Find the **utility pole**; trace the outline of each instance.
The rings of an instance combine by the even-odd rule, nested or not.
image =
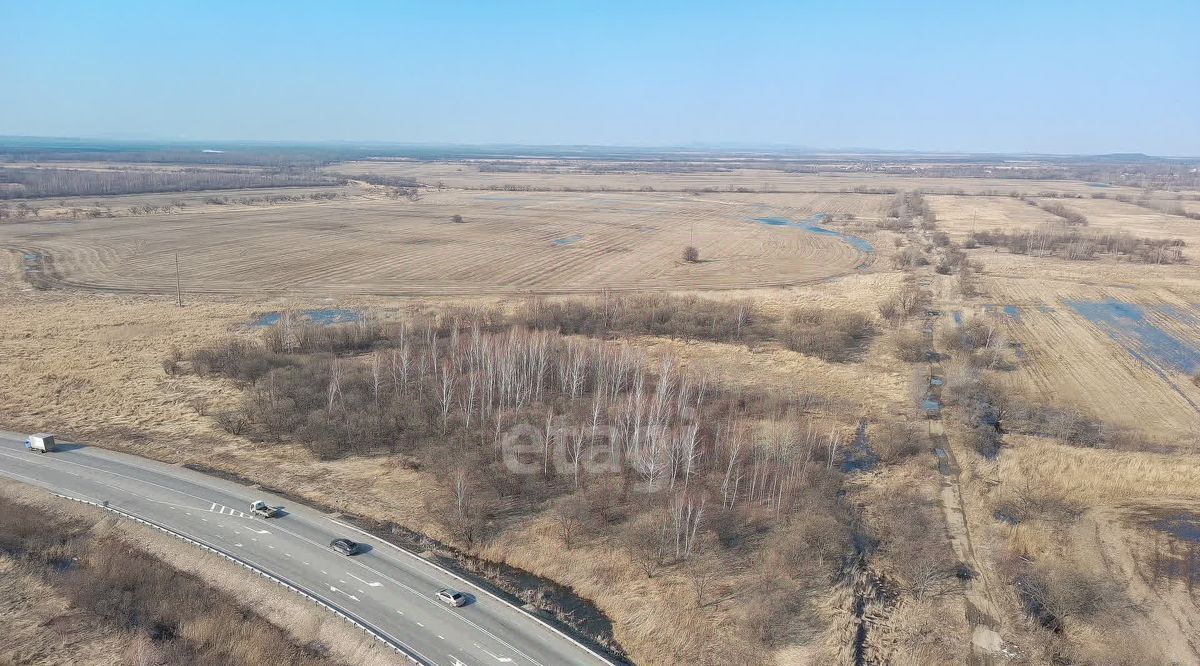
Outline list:
[[[175,253],[176,281],[177,303],[177,307],[183,307],[181,287],[180,272],[178,253]]]

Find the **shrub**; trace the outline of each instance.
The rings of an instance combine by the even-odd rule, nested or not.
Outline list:
[[[1128,607],[1129,603],[1120,585],[1090,572],[1072,563],[1060,561],[1049,561],[1036,564],[1018,576],[1015,581],[1017,590],[1028,611],[1046,627],[1056,630],[1062,630],[1067,622],[1087,622],[1105,614]]]
[[[191,405],[196,414],[200,416],[204,416],[207,415],[211,402],[207,397],[201,396],[197,396],[191,400]]]
[[[972,232],[971,239],[980,245],[1005,247],[1013,254],[1026,254],[1054,255],[1070,260],[1091,260],[1098,254],[1113,254],[1137,263],[1167,264],[1187,262],[1182,250],[1187,245],[1182,239],[1161,239],[1133,236],[1127,233],[1110,233],[1049,226],[1040,229],[1008,232],[998,230],[977,232]]]
[[[700,259],[700,254],[698,249],[693,246],[688,246],[684,248],[682,256],[684,261],[688,263],[697,263]]]
[[[793,310],[789,315],[786,322],[780,325],[778,338],[791,350],[833,362],[844,362],[851,359],[875,333],[874,323],[870,316],[858,312],[812,307],[804,307]]]
[[[1068,224],[1073,225],[1084,226],[1088,224],[1088,218],[1077,210],[1071,209],[1057,202],[1052,202],[1039,206],[1044,210],[1062,219]]]
[[[922,429],[918,425],[901,422],[885,422],[872,427],[868,434],[871,447],[883,462],[888,463],[897,462],[907,457],[921,453],[925,448],[926,438]]]
[[[905,362],[912,363],[921,362],[927,359],[928,346],[924,335],[917,331],[907,330],[899,330],[893,335],[891,340],[893,352],[897,358]]]
[[[912,268],[928,265],[929,260],[921,249],[911,245],[892,255],[891,260],[894,267],[899,269]]]
[[[880,303],[878,307],[879,311],[884,318],[890,321],[895,321],[926,311],[932,301],[932,295],[930,291],[921,287],[910,275],[902,284],[900,290]]]
[[[513,320],[529,328],[603,337],[615,333],[643,335],[658,335],[726,342],[734,341],[753,342],[764,340],[772,334],[775,321],[758,310],[754,302],[748,299],[730,300],[707,299],[694,296],[676,296],[661,294],[634,296],[604,297],[594,299],[577,299],[556,301],[530,300],[514,313]]]
[[[214,414],[214,419],[219,427],[231,434],[236,436],[242,434],[248,425],[248,421],[245,415],[239,410],[224,410]]]

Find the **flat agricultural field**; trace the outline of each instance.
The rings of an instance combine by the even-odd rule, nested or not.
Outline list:
[[[1191,380],[1200,367],[1200,272],[1189,264],[1161,266],[1107,262],[1071,262],[1050,258],[1021,256],[981,249],[970,253],[986,266],[981,297],[954,306],[945,325],[958,325],[972,317],[991,317],[1001,320],[1015,354],[1015,369],[1002,375],[1008,385],[1041,403],[1075,408],[1092,417],[1149,434],[1157,441],[1174,443],[1193,449],[1200,443],[1200,387]]]
[[[78,221],[16,222],[0,226],[0,246],[18,255],[37,285],[146,293],[174,293],[176,253],[184,289],[192,293],[342,295],[352,294],[423,295],[590,292],[604,290],[751,288],[803,284],[853,272],[871,264],[873,256],[868,239],[845,237],[821,227],[781,226],[780,220],[802,223],[818,213],[849,213],[866,218],[881,216],[886,195],[780,194],[767,201],[743,194],[428,191],[419,201],[389,199],[364,188],[363,195],[329,201],[263,206],[189,206],[180,212]],[[690,244],[700,249],[700,262],[684,263],[681,251]]]
[[[970,177],[956,178],[830,170],[817,173],[792,172],[773,168],[748,168],[737,165],[722,165],[720,161],[686,162],[664,166],[662,171],[650,171],[641,163],[624,163],[601,165],[590,161],[483,160],[470,162],[358,161],[330,165],[326,170],[348,176],[363,175],[409,178],[424,184],[467,189],[525,189],[530,188],[592,190],[637,190],[648,188],[665,191],[695,189],[713,189],[723,191],[749,190],[760,193],[785,192],[853,192],[919,190],[929,193],[1008,196],[1013,193],[1031,195],[1050,193],[1086,197],[1101,191],[1107,196],[1140,196],[1141,190],[1120,186],[1098,188],[1082,181]]]

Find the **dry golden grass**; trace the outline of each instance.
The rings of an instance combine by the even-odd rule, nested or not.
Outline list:
[[[1071,447],[1035,437],[1008,435],[1005,441],[1010,447],[1000,459],[999,478],[1006,483],[1027,483],[1056,489],[1088,504],[1126,505],[1191,503],[1200,500],[1200,456],[1193,455],[1126,452]]]
[[[695,608],[694,594],[686,577],[677,567],[663,568],[650,579],[624,553],[601,540],[593,539],[564,552],[547,519],[540,519],[503,535],[501,539],[488,545],[482,553],[485,557],[503,560],[517,567],[538,572],[570,587],[587,598],[605,600],[605,609],[618,624],[618,635],[622,641],[640,647],[633,655],[637,663],[666,665],[680,663],[721,665],[733,663],[764,663],[770,658],[759,645],[742,634],[734,615],[750,600],[739,594],[749,583],[746,573],[726,572],[710,596],[714,599],[703,608]]]
[[[184,288],[191,293],[323,295],[327,294],[440,295],[467,294],[691,288],[722,289],[800,284],[850,272],[872,258],[835,237],[757,223],[752,218],[774,216],[802,219],[860,201],[839,195],[820,197],[802,195],[765,206],[742,195],[696,197],[680,194],[489,193],[448,191],[428,193],[418,202],[377,197],[263,207],[207,207],[170,214],[95,220],[77,223],[24,222],[0,225],[0,247],[21,255],[43,255],[53,262],[52,285],[140,293],[174,293],[176,252],[180,258]],[[685,263],[680,254],[687,244],[700,248],[701,262]],[[464,224],[450,222],[453,215],[463,215]]]
[[[106,666],[117,662],[129,651],[135,640],[129,633],[110,631],[80,610],[73,609],[69,601],[59,592],[17,567],[11,559],[0,555],[0,622],[5,627],[0,642],[0,664],[36,664],[50,666]]]

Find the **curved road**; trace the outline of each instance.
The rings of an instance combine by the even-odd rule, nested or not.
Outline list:
[[[38,454],[24,449],[24,435],[0,431],[0,475],[38,486],[66,496],[102,503],[155,523],[234,556],[289,583],[372,628],[419,663],[440,666],[546,666],[611,663],[516,608],[419,557],[340,522],[322,512],[243,486],[179,467],[92,447],[62,444],[57,452]],[[268,520],[248,515],[248,504],[257,498],[285,508],[285,516]],[[452,608],[435,600],[434,593],[445,586],[467,593],[473,600],[462,608]],[[350,558],[334,552],[327,544],[338,536],[369,545],[368,550]]]

